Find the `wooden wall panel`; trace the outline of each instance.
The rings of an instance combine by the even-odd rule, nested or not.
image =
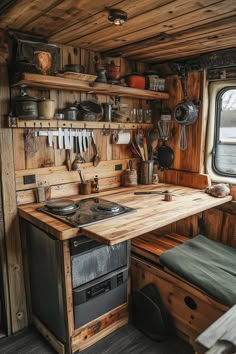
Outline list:
[[[171,170],[164,171],[161,177],[161,181],[165,182],[166,183],[176,184],[188,187],[200,189],[204,189],[210,185],[211,184],[210,182],[209,175],[205,174],[201,174],[195,173],[185,172],[177,170]]]
[[[221,242],[229,246],[236,248],[236,225],[235,221],[236,211],[235,202],[227,203],[221,207],[215,208],[208,210],[203,213],[204,220],[205,234],[210,238],[219,242]]]
[[[7,264],[8,272],[9,290],[10,298],[12,333],[13,333],[23,328],[27,325],[27,315],[24,284],[22,260],[20,234],[15,191],[16,189],[15,184],[13,159],[12,140],[12,129],[0,129],[0,165],[2,189],[3,207],[5,230],[5,239],[7,255]]]
[[[171,126],[173,135],[170,138],[167,143],[174,151],[175,157],[171,168],[184,171],[198,173],[202,172],[201,166],[202,160],[202,141],[204,138],[202,135],[202,108],[200,105],[198,120],[192,125],[186,126],[186,130],[188,147],[185,151],[181,151],[178,146],[181,128],[179,124],[174,121],[174,112],[175,106],[183,100],[183,96],[180,79],[177,75],[171,75],[166,77],[166,90],[169,92],[170,96],[168,100],[163,100],[159,109],[164,109],[169,108],[172,113],[172,117]],[[199,72],[189,72],[187,79],[187,92],[190,100],[198,99],[202,100],[203,73]],[[159,66],[152,67],[159,71]]]

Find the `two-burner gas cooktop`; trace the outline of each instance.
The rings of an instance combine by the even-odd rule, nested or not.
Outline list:
[[[73,227],[79,227],[86,226],[104,221],[108,219],[112,218],[128,213],[135,212],[135,209],[106,200],[99,198],[94,197],[90,198],[74,201],[67,199],[63,199],[53,200],[46,202],[44,206],[38,209],[39,210],[47,214],[68,224]]]

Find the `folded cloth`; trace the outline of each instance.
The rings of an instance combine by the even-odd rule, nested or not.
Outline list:
[[[202,235],[198,235],[182,244],[162,253],[160,257],[160,262],[170,270],[189,282],[203,290],[208,294],[228,306],[233,306],[236,302],[236,249],[227,246],[215,241],[213,241]]]

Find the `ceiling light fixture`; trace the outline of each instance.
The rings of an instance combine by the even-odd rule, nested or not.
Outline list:
[[[127,21],[128,17],[127,13],[121,10],[113,9],[112,8],[109,12],[108,21],[113,24],[117,26],[119,26],[123,24],[123,23]]]

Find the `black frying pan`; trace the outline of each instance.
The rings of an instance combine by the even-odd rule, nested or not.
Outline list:
[[[172,164],[174,160],[174,152],[170,147],[166,145],[165,141],[164,141],[162,146],[158,147],[157,155],[157,159],[159,166],[159,168],[164,169],[169,169]]]

